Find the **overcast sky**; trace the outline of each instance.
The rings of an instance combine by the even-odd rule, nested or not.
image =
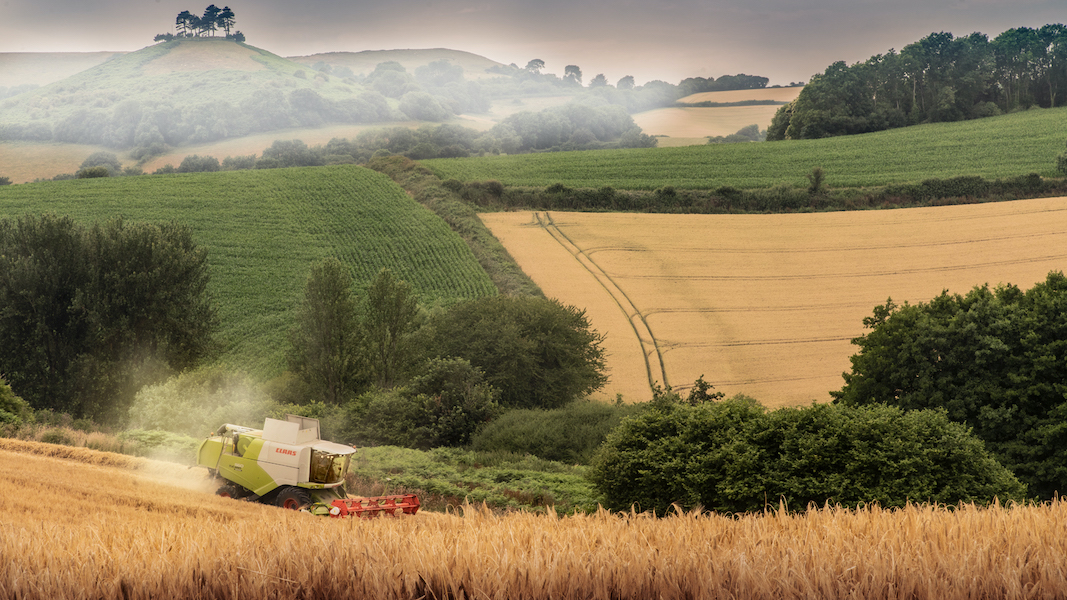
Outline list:
[[[960,36],[979,31],[993,37],[1009,28],[1067,22],[1067,0],[441,0],[235,0],[217,4],[230,6],[248,43],[286,57],[326,52],[441,47],[472,52],[500,62],[523,66],[534,57],[546,61],[546,71],[562,75],[566,65],[578,64],[586,81],[603,72],[612,84],[625,75],[633,75],[640,84],[656,78],[675,83],[686,77],[744,73],[769,77],[772,85],[805,80],[838,59],[852,64],[892,48],[898,49],[938,30]],[[133,51],[151,44],[155,34],[174,31],[175,16],[184,9],[199,15],[212,0],[201,0],[202,6],[185,0],[0,0],[0,52],[77,51]]]

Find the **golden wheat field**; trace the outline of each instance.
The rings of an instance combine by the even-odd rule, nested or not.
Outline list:
[[[704,144],[708,136],[724,136],[732,134],[749,125],[756,124],[763,130],[769,126],[780,105],[757,105],[753,106],[704,107],[674,107],[657,109],[634,114],[634,121],[646,134],[660,136],[659,147],[667,147]],[[785,102],[793,100],[800,93],[801,87],[790,87],[698,93],[679,99],[680,103],[719,102],[725,103],[752,100],[770,100]]]
[[[1067,197],[971,205],[873,211],[764,215],[687,215],[512,212],[481,215],[486,224],[546,294],[586,310],[595,328],[606,334],[611,381],[602,393],[609,398],[621,392],[628,401],[648,400],[650,380],[685,389],[700,375],[729,396],[742,392],[771,407],[827,400],[829,391],[840,389],[856,348],[849,341],[863,333],[862,319],[890,297],[897,303],[927,301],[944,290],[964,294],[977,285],[1008,283],[1027,289],[1051,272],[1067,270]]]
[[[769,126],[779,105],[757,105],[756,106],[663,108],[634,114],[633,118],[636,124],[648,135],[669,137],[659,139],[659,146],[664,147],[705,144],[708,136],[724,136],[732,134],[749,125],[757,124],[762,131]]]
[[[815,508],[801,514],[778,510],[755,515],[678,514],[658,519],[638,514],[555,515],[526,513],[496,514],[470,506],[450,514],[424,512],[400,519],[336,520],[217,497],[209,492],[201,470],[131,458],[124,465],[104,453],[87,451],[75,456],[51,456],[53,445],[5,441],[0,446],[0,597],[25,599],[87,598],[98,599],[198,598],[509,599],[897,599],[1057,598],[1067,594],[1067,536],[1063,535],[1067,504],[1061,501],[1035,506],[910,506],[902,510]]]
[[[799,86],[794,87],[766,88],[757,89],[704,92],[690,95],[677,100],[682,103],[718,102],[739,102],[751,100],[789,102],[797,98],[803,88]]]

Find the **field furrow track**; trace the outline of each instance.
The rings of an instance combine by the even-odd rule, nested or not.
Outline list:
[[[849,357],[858,350],[850,341],[864,334],[863,319],[890,298],[897,304],[925,302],[945,291],[962,294],[976,286],[1010,284],[1026,289],[1045,278],[1049,272],[1067,270],[1067,198],[877,211],[763,215],[682,215],[615,213],[551,213],[552,236],[512,236],[511,232],[534,219],[527,213],[485,214],[483,219],[523,268],[536,263],[536,272],[526,271],[548,293],[586,310],[594,324],[625,307],[632,326],[646,327],[667,377],[675,389],[683,390],[699,376],[729,395],[744,393],[771,407],[829,400],[828,393],[843,386],[842,373],[850,370]],[[648,347],[632,342],[629,350],[617,344],[608,363],[618,373],[621,355],[649,356]],[[577,258],[585,267],[584,279],[571,274],[553,288],[565,262]],[[619,388],[614,378],[604,392],[634,398],[639,391]],[[566,253],[547,252],[548,245],[569,247]],[[612,288],[612,293],[590,294],[589,288]]]
[[[670,385],[662,359],[662,354],[653,333],[641,311],[607,273],[584,251],[556,226],[549,212],[534,214],[540,226],[573,256],[611,297],[630,323],[644,359],[650,392],[659,381],[665,386]]]

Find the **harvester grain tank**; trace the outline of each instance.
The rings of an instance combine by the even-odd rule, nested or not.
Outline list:
[[[267,418],[261,430],[226,423],[200,444],[197,453],[197,464],[208,469],[210,474],[221,482],[217,495],[275,505],[281,507],[337,517],[415,514],[420,506],[415,495],[367,497],[349,497],[344,487],[345,477],[355,448],[321,439],[318,419],[288,415],[285,421]]]

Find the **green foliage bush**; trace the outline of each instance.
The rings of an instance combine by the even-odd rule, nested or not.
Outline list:
[[[34,418],[32,407],[24,400],[20,397],[16,395],[10,386],[3,377],[0,377],[0,425],[11,425],[16,427],[33,422]]]
[[[588,400],[579,400],[553,410],[527,409],[515,409],[507,411],[490,423],[472,439],[471,450],[488,453],[499,452],[523,455],[529,454],[543,459],[570,464],[588,464],[597,448],[603,443],[609,432],[616,428],[626,417],[639,414],[644,408],[640,405],[616,405]]]
[[[262,427],[264,418],[273,407],[272,401],[249,376],[231,371],[223,367],[210,367],[187,372],[171,377],[162,383],[146,386],[137,392],[129,412],[129,423],[132,428],[163,431],[195,437],[204,437],[226,423],[258,428]]]
[[[118,436],[123,445],[124,451],[138,455],[151,457],[157,459],[191,464],[195,461],[196,451],[200,443],[205,435],[194,437],[156,429],[132,429],[123,432]]]
[[[870,331],[854,341],[860,351],[851,358],[852,368],[841,391],[833,393],[837,402],[851,406],[887,404],[907,409],[943,408],[951,419],[969,426],[1003,465],[1011,469],[1037,498],[1049,499],[1066,488],[1067,464],[1064,459],[1067,436],[1063,423],[1067,410],[1067,277],[1055,271],[1025,293],[1014,285],[976,287],[965,295],[944,293],[927,303],[898,306],[890,300],[863,321]]]
[[[39,438],[42,443],[46,443],[71,446],[75,445],[74,439],[70,432],[64,429],[58,428],[52,428],[41,433]]]
[[[484,381],[484,376],[465,359],[431,359],[422,369],[422,374],[414,378],[408,386],[389,390],[376,390],[366,393],[349,405],[346,440],[375,445],[392,445],[423,449],[445,446],[463,446],[468,444],[474,434],[497,414],[496,391]]]
[[[827,502],[852,507],[875,502],[883,506],[903,506],[907,501],[944,503],[1005,501],[1024,498],[1025,486],[994,459],[981,442],[962,425],[949,421],[943,411],[906,412],[887,406],[853,407],[826,404],[767,412],[752,399],[737,397],[723,402],[698,404],[660,403],[638,417],[624,422],[608,439],[591,464],[590,478],[605,497],[605,505],[615,510],[652,510],[663,515],[675,503],[686,509],[699,506],[718,511],[736,512],[757,511],[783,500],[794,509]]]
[[[603,336],[591,327],[584,311],[545,298],[496,296],[460,303],[434,317],[431,322],[433,354],[440,357],[462,357],[485,373],[486,380],[500,392],[500,405],[512,408],[557,408],[599,389],[606,381]]]

